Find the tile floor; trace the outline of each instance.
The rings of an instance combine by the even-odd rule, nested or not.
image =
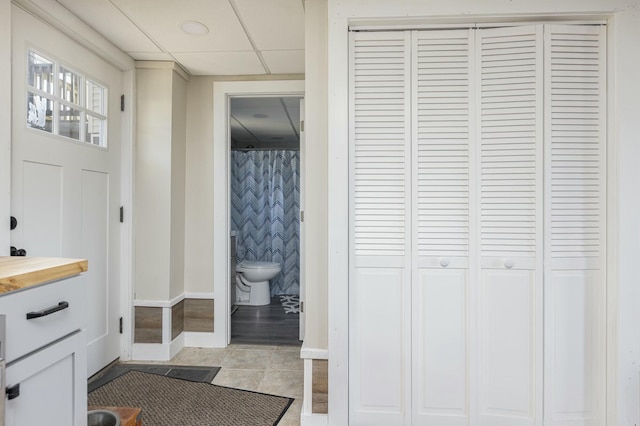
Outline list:
[[[277,426],[290,426],[299,425],[303,393],[303,361],[299,358],[300,348],[295,346],[277,346],[233,344],[223,349],[199,348],[185,348],[165,364],[200,366],[220,366],[221,369],[212,382],[213,384],[295,398],[294,402],[287,411]]]

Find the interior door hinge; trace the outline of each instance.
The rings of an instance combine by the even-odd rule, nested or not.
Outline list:
[[[304,128],[305,121],[303,120],[301,120],[300,124],[300,128],[301,132],[304,132],[305,131]]]
[[[123,334],[123,317],[120,317],[119,320],[119,333],[122,334]]]
[[[121,111],[124,112],[125,110],[125,96],[123,93],[121,96],[120,105]]]
[[[303,313],[304,313],[304,301],[301,301],[300,304],[300,312]]]
[[[301,211],[300,214],[300,222],[304,222],[304,211]]]
[[[124,221],[124,208],[122,205],[120,208],[119,219],[120,223],[123,223]]]

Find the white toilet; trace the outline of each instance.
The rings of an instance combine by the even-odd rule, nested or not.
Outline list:
[[[238,305],[251,305],[258,306],[270,304],[271,299],[269,281],[281,272],[281,268],[280,264],[275,262],[253,261],[244,260],[236,265],[237,276],[236,277],[236,282],[238,289],[236,303]]]

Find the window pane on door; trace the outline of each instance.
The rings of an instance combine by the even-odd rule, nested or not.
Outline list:
[[[54,66],[53,62],[43,57],[32,51],[29,51],[28,60],[28,82],[29,86],[47,93],[53,94],[53,84]]]
[[[60,110],[58,122],[58,135],[64,136],[78,140],[80,139],[79,129],[80,111],[65,105],[60,105]]]
[[[106,131],[106,120],[93,116],[89,114],[86,114],[85,127],[85,141],[94,145],[105,147],[106,145],[106,141],[105,137]]]
[[[29,127],[44,130],[50,133],[52,132],[52,123],[53,101],[49,99],[33,93],[29,93],[27,103],[27,124]]]
[[[79,105],[80,99],[80,85],[81,77],[69,70],[63,67],[60,67],[59,77],[60,79],[59,83],[60,85],[59,94],[61,99]]]
[[[93,82],[94,81],[87,80],[86,87],[86,107],[87,109],[96,113],[104,115],[105,113],[104,103],[105,95],[105,89],[101,86]]]

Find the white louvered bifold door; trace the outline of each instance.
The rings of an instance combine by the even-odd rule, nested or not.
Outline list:
[[[411,169],[410,164],[410,32],[360,32],[350,34],[350,90],[350,260],[349,295],[350,423],[360,425],[404,425],[409,406],[410,362],[410,280]]]
[[[604,424],[605,382],[605,325],[606,278],[605,271],[605,190],[606,102],[605,87],[606,43],[604,26],[548,25],[545,29],[545,426],[600,426]]]
[[[479,88],[479,144],[480,260],[481,264],[478,309],[479,368],[477,374],[478,424],[482,426],[517,426],[542,424],[542,240],[542,82],[542,25],[479,30],[477,48]]]
[[[471,82],[473,67],[473,30],[449,30],[445,31],[415,31],[412,38],[413,140],[412,168],[413,172],[413,259],[412,263],[413,311],[412,425],[461,426],[469,424],[469,275],[470,237],[470,153],[472,125],[470,116],[473,88]]]

